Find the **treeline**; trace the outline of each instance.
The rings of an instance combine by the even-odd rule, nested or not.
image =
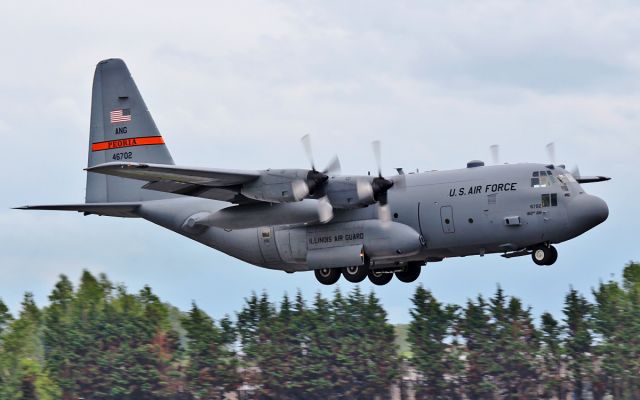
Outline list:
[[[19,314],[14,318],[0,300],[0,399],[218,399],[230,394],[251,399],[386,399],[392,386],[406,388],[408,381],[417,399],[554,398],[640,398],[640,264],[630,263],[624,268],[622,282],[601,282],[593,291],[593,303],[572,288],[565,297],[563,314],[559,321],[546,312],[537,320],[517,297],[505,295],[500,287],[491,298],[476,297],[462,306],[441,304],[430,292],[419,285],[414,293],[407,338],[410,352],[399,354],[393,327],[374,293],[364,294],[357,286],[346,295],[337,290],[329,300],[318,294],[308,301],[300,293],[274,301],[265,293],[251,295],[237,315],[215,321],[195,304],[185,313],[161,301],[148,286],[135,295],[104,277],[84,272],[77,287],[62,275],[49,296],[49,305],[39,309],[30,293],[25,294]]]

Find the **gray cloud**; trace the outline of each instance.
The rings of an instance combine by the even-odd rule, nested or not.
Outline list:
[[[91,80],[95,62],[106,57],[125,58],[176,160],[182,164],[237,168],[306,167],[299,137],[312,132],[319,164],[338,152],[346,173],[362,173],[374,168],[369,141],[382,139],[386,172],[392,167],[438,169],[462,167],[468,159],[489,157],[488,145],[501,143],[504,161],[545,161],[544,144],[556,140],[559,159],[570,165],[578,162],[583,173],[613,175],[614,181],[587,189],[607,199],[611,209],[610,220],[594,231],[562,246],[558,268],[538,270],[527,260],[506,261],[495,257],[458,259],[432,265],[421,280],[446,301],[461,301],[479,291],[490,294],[498,281],[538,309],[559,310],[559,300],[570,283],[584,291],[634,257],[639,257],[632,230],[640,221],[632,198],[638,194],[635,159],[640,151],[639,30],[640,7],[633,2],[542,1],[380,2],[237,1],[193,2],[177,8],[173,2],[111,2],[110,6],[66,1],[32,6],[18,3],[5,6],[0,16],[0,42],[0,136],[3,146],[3,195],[0,201],[0,263],[3,272],[0,295],[16,308],[22,290],[31,289],[42,303],[58,273],[67,272],[74,278],[82,268],[106,272],[135,289],[148,282],[166,299],[186,308],[192,297],[217,316],[235,310],[250,291],[266,288],[277,294],[300,287],[309,293],[318,289],[310,274],[288,276],[252,267],[144,222],[60,214],[16,212],[7,208],[27,203],[80,202],[83,198]],[[378,290],[396,322],[406,320],[412,286],[393,285]]]

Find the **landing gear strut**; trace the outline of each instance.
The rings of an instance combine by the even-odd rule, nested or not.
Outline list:
[[[378,270],[369,270],[368,275],[370,282],[376,285],[380,286],[385,285],[390,282],[393,277],[393,273],[388,271]]]
[[[339,279],[341,274],[341,268],[323,268],[321,269],[317,269],[314,271],[316,279],[322,284],[327,285],[332,285],[336,283]]]
[[[540,245],[533,248],[531,256],[533,260],[537,265],[546,266],[552,265],[557,259],[558,253],[554,246],[550,245],[548,246],[544,245]]]

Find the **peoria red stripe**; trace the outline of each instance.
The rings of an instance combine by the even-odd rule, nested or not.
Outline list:
[[[138,146],[153,145],[159,145],[164,144],[164,139],[160,136],[151,136],[149,137],[139,137],[99,142],[93,143],[91,148],[93,152],[114,149]]]

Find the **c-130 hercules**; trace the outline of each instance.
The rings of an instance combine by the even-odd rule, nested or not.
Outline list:
[[[601,198],[585,193],[580,184],[608,180],[602,176],[586,177],[568,172],[562,165],[523,163],[486,166],[480,161],[470,161],[464,169],[405,174],[400,168],[396,177],[384,178],[380,171],[380,145],[374,141],[374,151],[378,164],[378,176],[338,175],[339,162],[335,158],[323,172],[314,167],[308,136],[302,139],[312,164],[310,169],[230,170],[176,166],[124,62],[119,59],[108,59],[97,63],[93,84],[86,194],[86,204],[24,206],[19,209],[73,211],[106,216],[142,218],[254,265],[291,272],[314,270],[318,282],[329,285],[337,282],[341,275],[350,282],[359,282],[367,278],[376,285],[385,285],[395,275],[402,283],[417,280],[423,265],[450,257],[499,253],[508,258],[529,255],[537,265],[551,265],[556,261],[557,251],[553,245],[574,238],[606,220],[609,208]]]

